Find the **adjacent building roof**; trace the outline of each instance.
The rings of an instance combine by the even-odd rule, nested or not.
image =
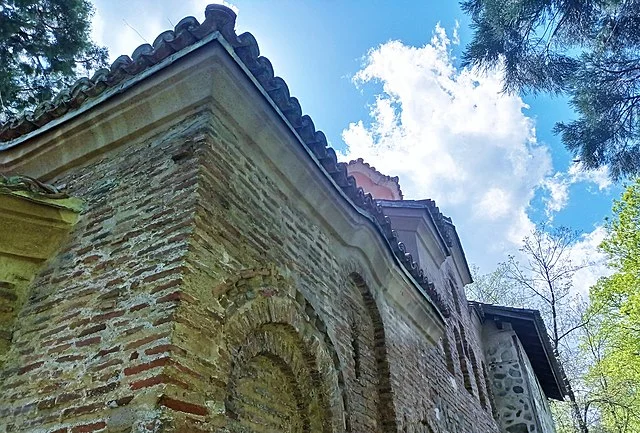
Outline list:
[[[547,397],[562,401],[565,395],[568,395],[568,386],[566,377],[549,337],[543,320],[538,310],[517,308],[474,302],[470,302],[470,306],[475,309],[484,320],[491,320],[510,323],[525,351],[528,357],[540,384]]]
[[[99,103],[125,90],[128,84],[152,70],[154,66],[171,62],[178,54],[215,39],[222,40],[227,48],[247,70],[281,113],[303,143],[311,152],[320,166],[356,207],[364,211],[380,233],[399,262],[419,286],[426,297],[444,317],[448,316],[449,309],[425,274],[399,240],[382,208],[373,197],[357,185],[354,177],[347,173],[347,163],[338,163],[335,150],[329,147],[324,133],[317,131],[311,118],[303,114],[299,101],[290,95],[288,87],[283,79],[274,75],[274,71],[270,61],[261,55],[256,40],[250,33],[236,34],[235,29],[236,14],[230,9],[221,5],[207,5],[205,12],[205,21],[201,23],[194,17],[183,18],[173,29],[162,33],[151,44],[140,45],[131,56],[119,56],[109,68],[97,71],[91,79],[87,78],[80,79],[70,88],[62,92],[52,101],[39,104],[33,112],[27,112],[0,125],[0,151],[14,147],[34,134],[46,129],[48,124],[63,122],[82,111],[88,104]]]
[[[386,207],[418,208],[427,210],[431,218],[436,226],[441,239],[446,246],[448,248],[452,247],[452,231],[455,231],[451,218],[442,214],[434,201],[430,199],[424,199],[420,200],[407,200],[397,201],[381,200],[380,202]],[[446,254],[449,254],[448,249]]]
[[[465,284],[472,282],[471,274],[461,242],[451,218],[442,214],[434,200],[428,199],[420,200],[405,200],[399,201],[379,200],[380,205],[384,208],[406,208],[423,209],[427,212],[437,229],[439,239],[444,253],[448,256],[453,255],[456,262],[461,266],[460,270],[466,275]]]
[[[380,172],[377,169],[366,162],[361,158],[349,162],[347,169],[349,174],[354,176],[359,181],[360,179],[371,182],[371,186],[376,191],[369,191],[376,199],[403,200],[403,194],[399,182],[398,176],[391,177]],[[365,185],[361,185],[366,188]]]

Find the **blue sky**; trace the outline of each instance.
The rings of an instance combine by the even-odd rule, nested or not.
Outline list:
[[[434,198],[444,213],[453,217],[470,261],[488,273],[509,254],[517,253],[518,242],[538,222],[550,218],[555,225],[567,225],[584,233],[574,252],[575,261],[598,258],[596,247],[603,235],[602,224],[621,188],[607,183],[606,172],[583,174],[551,130],[556,120],[570,120],[573,115],[565,100],[540,95],[536,97],[500,94],[500,75],[460,69],[460,54],[471,37],[468,20],[455,1],[307,1],[232,1],[238,13],[237,32],[249,31],[255,35],[263,54],[271,60],[277,75],[284,78],[294,96],[345,159],[362,157],[387,175],[397,175],[408,198]],[[207,1],[145,1],[95,0],[94,39],[109,47],[112,60],[134,49],[190,14],[202,21]],[[579,275],[575,283],[583,292],[604,269],[597,265]]]

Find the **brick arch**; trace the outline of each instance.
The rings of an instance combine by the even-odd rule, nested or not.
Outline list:
[[[218,291],[221,306],[225,309],[221,340],[219,369],[221,377],[226,378],[225,414],[231,430],[268,432],[284,430],[294,432],[318,432],[329,433],[345,431],[345,418],[342,388],[343,381],[338,358],[325,326],[313,307],[297,290],[286,287],[282,280],[273,280],[262,275],[257,278],[241,279],[229,284],[229,290]],[[269,284],[277,281],[280,286]]]
[[[358,289],[365,310],[372,324],[374,346],[373,351],[375,359],[377,385],[377,409],[378,423],[381,431],[386,433],[397,432],[397,424],[393,393],[387,352],[386,335],[383,321],[376,301],[371,291],[362,276],[356,272],[351,272],[348,276],[349,282]]]
[[[243,406],[250,406],[251,410],[262,405],[270,405],[271,412],[282,413],[286,419],[288,431],[295,432],[333,432],[328,421],[331,411],[326,394],[322,392],[323,384],[319,376],[319,368],[309,366],[318,363],[315,357],[292,325],[281,323],[268,323],[255,330],[240,347],[236,347],[233,354],[232,363],[225,401],[227,416],[236,421],[240,421]],[[276,392],[266,394],[256,393],[256,389],[263,392],[271,388]],[[275,425],[275,431],[280,429]]]

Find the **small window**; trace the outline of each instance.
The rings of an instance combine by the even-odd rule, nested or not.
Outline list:
[[[481,362],[482,373],[484,378],[485,384],[485,389],[487,393],[489,404],[491,408],[491,413],[496,420],[498,415],[495,405],[494,399],[493,392],[484,362]]]
[[[467,342],[463,342],[461,335],[457,328],[454,328],[454,333],[456,341],[456,346],[462,374],[465,388],[473,395],[473,390],[472,386],[467,362],[467,358],[464,351],[465,343]]]
[[[470,355],[472,368],[474,375],[475,380],[479,399],[482,407],[486,410],[487,408],[487,402],[485,392],[482,387],[482,383],[481,381],[479,368],[475,354],[472,350],[469,351]]]
[[[351,326],[351,342],[353,354],[354,366],[355,375],[356,379],[361,379],[361,359],[360,361],[361,351],[359,339],[360,337],[359,331],[354,320]]]

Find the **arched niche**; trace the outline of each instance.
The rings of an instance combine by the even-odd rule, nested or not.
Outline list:
[[[338,358],[324,323],[301,293],[290,288],[284,288],[281,280],[268,275],[260,275],[236,281],[219,294],[220,304],[225,310],[217,362],[218,372],[225,385],[224,412],[228,430],[233,431],[268,433],[273,432],[320,432],[327,433],[346,431],[342,390],[343,384]]]
[[[389,433],[397,431],[397,424],[392,385],[387,352],[387,338],[381,314],[373,294],[363,278],[359,273],[351,272],[348,276],[349,284],[356,289],[359,295],[360,307],[365,313],[367,323],[360,325],[358,332],[360,337],[366,333],[370,333],[368,338],[363,339],[356,344],[351,344],[354,351],[354,358],[363,356],[358,351],[364,352],[368,350],[373,356],[376,399],[377,408],[376,412],[378,431]],[[363,364],[363,360],[359,360],[358,364]],[[365,345],[371,346],[366,349]]]

